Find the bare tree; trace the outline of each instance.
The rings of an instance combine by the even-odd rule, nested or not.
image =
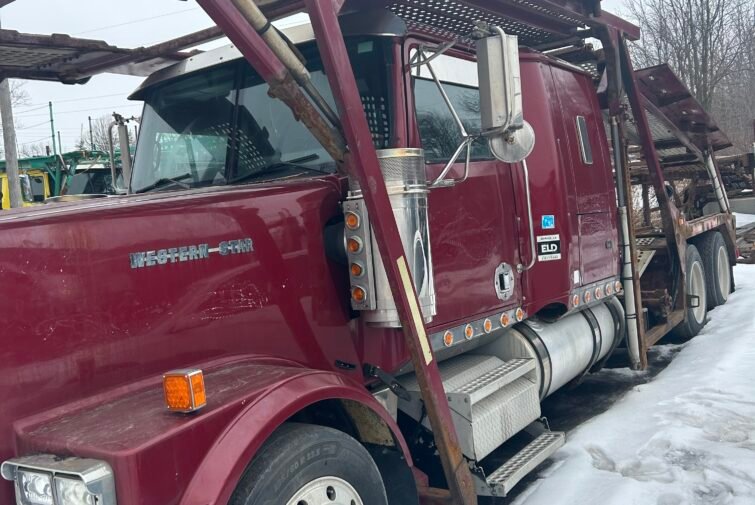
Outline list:
[[[19,157],[23,157],[26,158],[31,157],[42,156],[46,155],[46,148],[45,144],[40,142],[41,143],[23,144],[19,145],[19,149],[18,151]]]
[[[705,108],[710,109],[718,87],[727,78],[739,70],[745,48],[740,31],[742,13],[751,9],[751,0],[626,0],[628,14],[638,21],[642,30],[642,38],[635,47],[635,56],[641,66],[649,66],[662,63],[669,63]],[[748,28],[752,31],[752,21]]]
[[[108,132],[113,119],[112,115],[105,115],[92,120],[92,135],[94,143],[94,150],[108,152]],[[87,130],[77,144],[77,146],[84,144],[88,150],[92,148]],[[117,128],[113,127],[113,145],[117,150],[119,147],[119,138]],[[129,143],[132,144],[135,142],[133,132],[129,128]]]
[[[106,152],[109,150],[109,145],[108,134],[110,125],[114,119],[109,115],[104,115],[97,118],[92,118],[92,136],[94,143],[94,150]],[[118,146],[118,135],[116,127],[113,130],[113,140],[114,146]],[[89,146],[90,150],[93,147]]]
[[[29,101],[30,101],[28,93],[24,88],[25,84],[24,82],[15,80],[10,80],[11,101],[11,105],[13,108],[21,106],[28,105]],[[4,157],[4,147],[0,141],[0,157]],[[21,122],[16,122],[16,129],[22,126]],[[2,128],[0,125],[0,137],[2,134]]]
[[[751,0],[626,0],[626,14],[638,22],[642,30],[642,38],[633,48],[633,54],[639,66],[651,66],[668,62],[707,111],[712,112],[721,127],[740,150],[748,148],[751,138],[751,125],[755,117],[755,6]]]
[[[753,137],[753,123],[755,119],[755,4],[743,10],[737,18],[738,21],[734,29],[737,36],[740,37],[743,50],[735,71],[723,79],[715,95],[712,110],[720,126],[739,150],[749,151],[752,147]]]

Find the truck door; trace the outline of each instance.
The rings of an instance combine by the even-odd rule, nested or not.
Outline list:
[[[613,187],[612,171],[602,119],[591,77],[585,74],[557,66],[552,66],[552,73],[561,108],[563,126],[567,147],[563,152],[565,166],[571,171],[578,217],[581,281],[582,285],[601,280],[616,274],[618,255],[615,210],[615,193]]]
[[[468,178],[454,185],[432,189],[429,198],[430,234],[438,311],[432,326],[445,326],[468,322],[521,304],[520,279],[516,269],[519,259],[511,168],[495,160],[484,141],[473,144]],[[429,181],[437,177],[462,141],[462,135],[433,78],[424,65],[417,76],[416,68],[411,76],[407,75],[408,88],[409,146],[424,148]],[[476,62],[460,54],[456,56],[443,55],[432,60],[433,67],[457,113],[468,132],[475,132],[480,130],[479,97]],[[507,297],[500,297],[496,285],[496,270],[506,264],[514,277],[513,290]],[[448,179],[464,179],[464,158],[463,154],[448,175]],[[408,62],[416,49],[416,43],[408,42],[405,57]]]

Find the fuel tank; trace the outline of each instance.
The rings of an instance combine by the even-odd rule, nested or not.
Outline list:
[[[519,358],[533,358],[538,364],[533,375],[538,385],[541,400],[573,380],[587,373],[597,363],[604,359],[620,342],[624,337],[624,310],[619,300],[614,297],[608,300],[562,318],[554,322],[547,322],[534,318],[523,322],[510,330],[506,335],[476,351],[482,354],[492,354],[504,360]]]

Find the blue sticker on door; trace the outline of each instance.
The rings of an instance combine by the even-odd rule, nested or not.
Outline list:
[[[542,215],[541,220],[541,225],[542,229],[555,229],[555,216],[553,215]]]

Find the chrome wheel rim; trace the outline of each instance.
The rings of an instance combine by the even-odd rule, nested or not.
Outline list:
[[[287,503],[287,505],[364,505],[363,501],[355,489],[347,482],[337,477],[331,476],[319,478],[308,483],[298,490],[294,495]]]
[[[730,265],[728,255],[726,250],[723,246],[718,249],[717,262],[718,284],[723,300],[727,301],[731,286]]]
[[[693,315],[697,323],[702,324],[704,321],[707,301],[706,297],[703,268],[699,262],[695,262],[692,266],[690,273],[689,271],[690,285],[689,294],[698,297],[699,302],[697,306],[692,308]]]

